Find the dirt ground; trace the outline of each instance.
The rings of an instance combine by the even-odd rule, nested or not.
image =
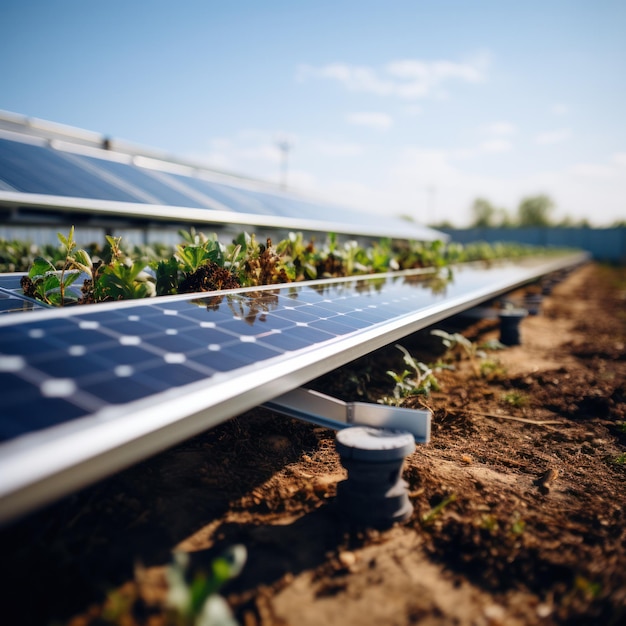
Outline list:
[[[0,531],[2,623],[12,626],[35,624],[158,626],[164,624],[165,570],[174,549],[192,552],[192,567],[205,570],[220,550],[241,543],[249,553],[243,572],[222,591],[240,624],[247,626],[485,625],[626,624],[626,270],[587,264],[567,277],[544,300],[541,313],[521,322],[522,345],[490,353],[484,375],[477,375],[469,359],[459,359],[454,370],[437,374],[443,388],[427,398],[412,397],[407,405],[433,409],[432,441],[408,456],[403,469],[414,511],[409,521],[386,530],[359,529],[339,515],[335,498],[337,483],[346,477],[334,449],[334,432],[257,409]],[[402,355],[393,345],[315,382],[314,386],[348,400],[373,400],[392,393],[393,382],[385,370],[403,370]],[[426,330],[401,342],[418,359],[429,363],[441,356],[440,343]],[[453,321],[472,342],[498,338],[497,321]]]

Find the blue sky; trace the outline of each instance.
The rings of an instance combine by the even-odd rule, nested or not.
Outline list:
[[[280,178],[280,140],[289,142],[288,185],[368,211],[410,215],[424,223],[448,219],[460,225],[468,222],[472,201],[479,195],[513,212],[523,197],[545,192],[557,202],[554,217],[586,218],[600,226],[626,217],[626,2],[602,0],[521,2],[386,0],[304,1],[120,0],[3,0],[0,7],[3,35],[0,41],[0,109],[84,128],[198,160],[224,170],[278,182]]]

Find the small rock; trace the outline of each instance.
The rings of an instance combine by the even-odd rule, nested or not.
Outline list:
[[[344,568],[348,569],[352,569],[356,563],[356,556],[353,552],[347,551],[343,551],[339,553],[338,558],[339,562]]]
[[[484,610],[484,615],[487,619],[489,624],[494,626],[504,624],[504,622],[506,615],[505,609],[501,605],[493,604],[488,606]]]
[[[551,606],[548,604],[542,603],[537,606],[536,610],[538,617],[542,618],[546,618],[547,617],[551,614],[553,610]]]

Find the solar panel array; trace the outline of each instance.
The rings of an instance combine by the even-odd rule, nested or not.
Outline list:
[[[2,401],[0,436],[0,520],[12,516],[182,440],[240,412],[271,399],[353,359],[542,274],[573,263],[572,257],[546,264],[461,269],[443,291],[417,271],[320,283],[289,284],[276,287],[238,290],[203,297],[188,295],[0,316],[0,390]]]
[[[457,269],[454,280],[445,284],[422,271],[284,285],[56,309],[23,296],[19,274],[0,275],[0,522],[4,522],[183,440],[241,412],[275,398],[351,360],[543,274],[582,260],[575,256],[529,264]],[[130,221],[166,220],[172,223],[240,225],[422,240],[442,238],[442,233],[388,216],[383,218],[300,197],[265,184],[215,172],[150,152],[103,142],[97,134],[0,113],[0,207],[9,208],[7,215],[75,214],[82,211],[95,221],[111,216]]]
[[[0,114],[0,203],[6,206],[35,207],[71,211],[81,207],[96,215],[100,212],[120,216],[164,219],[224,224],[238,223],[253,226],[339,232],[354,235],[399,237],[405,239],[431,240],[446,237],[442,233],[393,217],[392,207],[385,217],[352,210],[326,202],[313,201],[260,182],[221,174],[197,166],[183,165],[176,161],[102,148],[99,142],[72,142],[72,137],[57,133],[57,139],[37,133],[24,119],[20,125],[14,118],[2,128],[3,118]]]

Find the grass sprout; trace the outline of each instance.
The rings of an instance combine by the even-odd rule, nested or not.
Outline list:
[[[506,404],[512,407],[517,408],[522,408],[527,406],[529,401],[526,395],[518,391],[511,391],[506,393],[502,397],[502,401]]]
[[[379,403],[395,406],[399,406],[404,398],[416,395],[421,395],[428,396],[431,391],[436,391],[440,389],[439,383],[431,366],[415,359],[403,346],[396,344],[395,347],[403,353],[403,359],[404,363],[408,368],[399,373],[390,370],[386,372],[394,381],[395,385],[392,397],[385,396],[379,400]]]
[[[433,507],[426,513],[422,516],[421,520],[422,524],[426,526],[432,524],[442,513],[445,508],[450,504],[456,501],[456,494],[452,494],[447,496],[439,503]]]

